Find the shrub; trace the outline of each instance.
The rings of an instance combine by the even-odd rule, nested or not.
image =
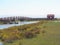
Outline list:
[[[31,32],[26,32],[25,35],[26,38],[32,38],[33,37],[33,33]]]

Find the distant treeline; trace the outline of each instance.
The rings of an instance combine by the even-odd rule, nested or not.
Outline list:
[[[57,20],[57,18],[52,18],[54,19],[48,18],[35,18],[23,17],[8,17],[4,18],[0,18],[0,24],[3,23],[3,24],[12,23],[12,22],[17,23],[19,21],[35,21],[46,20]]]

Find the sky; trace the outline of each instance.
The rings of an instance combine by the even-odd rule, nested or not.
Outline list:
[[[21,16],[32,17],[36,17],[34,18],[38,17],[39,18],[48,16],[46,15],[49,14],[55,14],[55,17],[60,18],[60,0],[0,0],[0,17],[4,17],[13,16]]]

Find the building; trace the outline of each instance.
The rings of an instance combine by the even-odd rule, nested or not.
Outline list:
[[[53,20],[55,16],[53,15],[55,14],[48,14],[47,17],[47,19],[52,20]]]

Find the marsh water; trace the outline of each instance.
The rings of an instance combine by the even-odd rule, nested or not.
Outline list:
[[[1,43],[0,41],[0,45],[3,45],[2,41]]]
[[[22,22],[18,22],[18,24],[4,24],[0,25],[0,29],[9,28],[7,27],[17,26],[27,24],[35,23],[39,21],[32,21],[26,22],[28,21],[24,21]]]

